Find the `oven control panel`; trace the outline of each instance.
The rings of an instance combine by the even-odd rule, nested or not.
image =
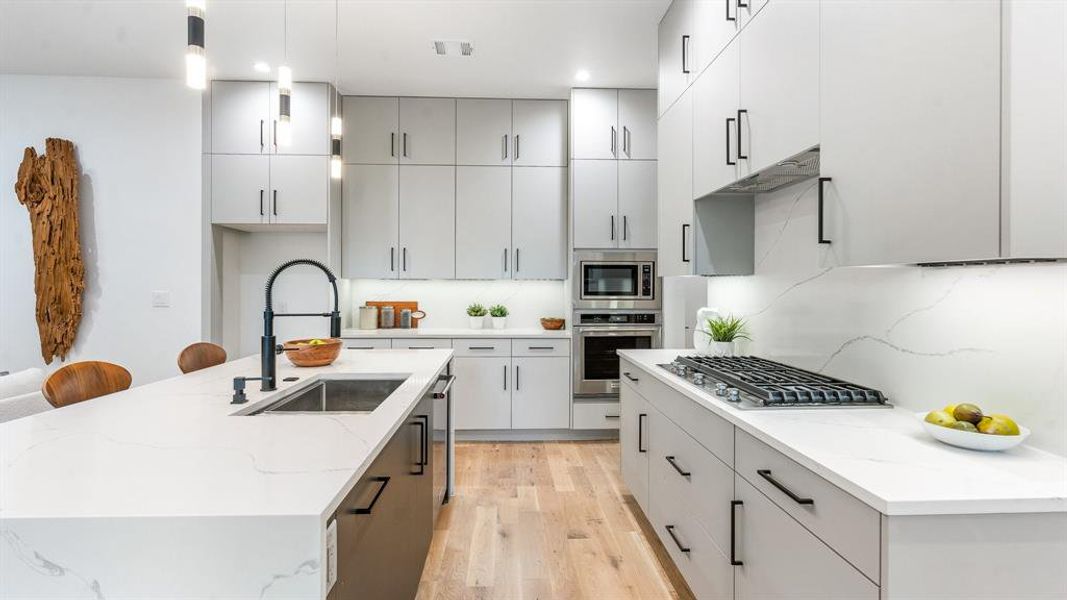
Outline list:
[[[640,280],[641,286],[641,297],[646,298],[653,298],[653,279],[652,264],[646,263],[641,264],[641,276]]]
[[[578,315],[578,323],[594,325],[599,324],[611,325],[612,324],[626,324],[653,325],[658,323],[657,313],[609,313],[582,313]]]

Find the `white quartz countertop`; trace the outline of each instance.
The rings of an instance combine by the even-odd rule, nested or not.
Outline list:
[[[1067,458],[1023,445],[1005,452],[980,452],[952,447],[930,438],[912,412],[902,408],[741,410],[655,365],[670,362],[687,350],[625,350],[618,353],[658,379],[886,515],[915,515],[1045,512],[1067,512]]]
[[[230,405],[233,377],[259,375],[259,356],[254,356],[0,425],[0,519],[50,517],[228,516],[324,516],[332,512],[447,365],[453,351],[447,350],[344,350],[332,365],[319,368],[295,368],[282,356],[278,357],[278,391],[260,393],[257,381],[248,382],[248,404]],[[324,377],[356,377],[376,375],[409,375],[406,381],[374,412],[366,414],[233,416],[272,401],[288,389]],[[296,383],[281,381],[288,376],[301,377]]]
[[[467,328],[429,328],[422,327],[411,329],[394,328],[369,330],[357,329],[342,329],[342,338],[492,338],[570,338],[572,333],[568,329],[551,331],[538,328],[473,329]]]

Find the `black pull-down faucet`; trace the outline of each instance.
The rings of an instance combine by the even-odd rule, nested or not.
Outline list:
[[[276,344],[273,327],[274,317],[317,316],[330,318],[330,337],[341,337],[341,322],[339,308],[339,298],[335,275],[323,263],[310,259],[296,259],[284,263],[274,270],[268,278],[265,288],[265,309],[263,314],[264,330],[261,340],[261,376],[257,378],[251,377],[234,378],[234,394],[233,403],[243,403],[247,401],[244,395],[244,381],[261,380],[261,391],[271,391],[276,389],[276,357],[282,350],[282,346]],[[272,302],[272,291],[275,280],[284,270],[297,265],[307,265],[317,267],[325,274],[333,289],[334,306],[332,312],[316,313],[274,313]]]

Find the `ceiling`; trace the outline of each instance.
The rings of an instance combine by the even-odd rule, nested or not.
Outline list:
[[[262,60],[275,68],[287,55],[296,80],[335,81],[345,94],[433,95],[504,97],[566,97],[571,86],[620,87],[655,87],[657,54],[656,27],[670,0],[288,0],[207,0],[206,47],[212,79],[265,79],[274,76],[255,72],[252,63]],[[185,9],[183,0],[0,0],[0,73],[137,77],[182,77],[184,67]],[[469,40],[475,48],[471,58],[438,57],[433,51],[432,40]],[[591,75],[585,83],[575,83],[575,72],[584,69]]]

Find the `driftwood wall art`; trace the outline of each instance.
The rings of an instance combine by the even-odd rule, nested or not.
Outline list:
[[[43,359],[49,365],[54,357],[65,358],[73,345],[82,315],[82,299],[85,269],[81,254],[79,235],[79,170],[75,157],[74,145],[71,141],[57,138],[47,138],[44,155],[38,156],[34,147],[26,147],[14,190],[19,200],[28,210],[31,223],[35,270],[36,315]]]

